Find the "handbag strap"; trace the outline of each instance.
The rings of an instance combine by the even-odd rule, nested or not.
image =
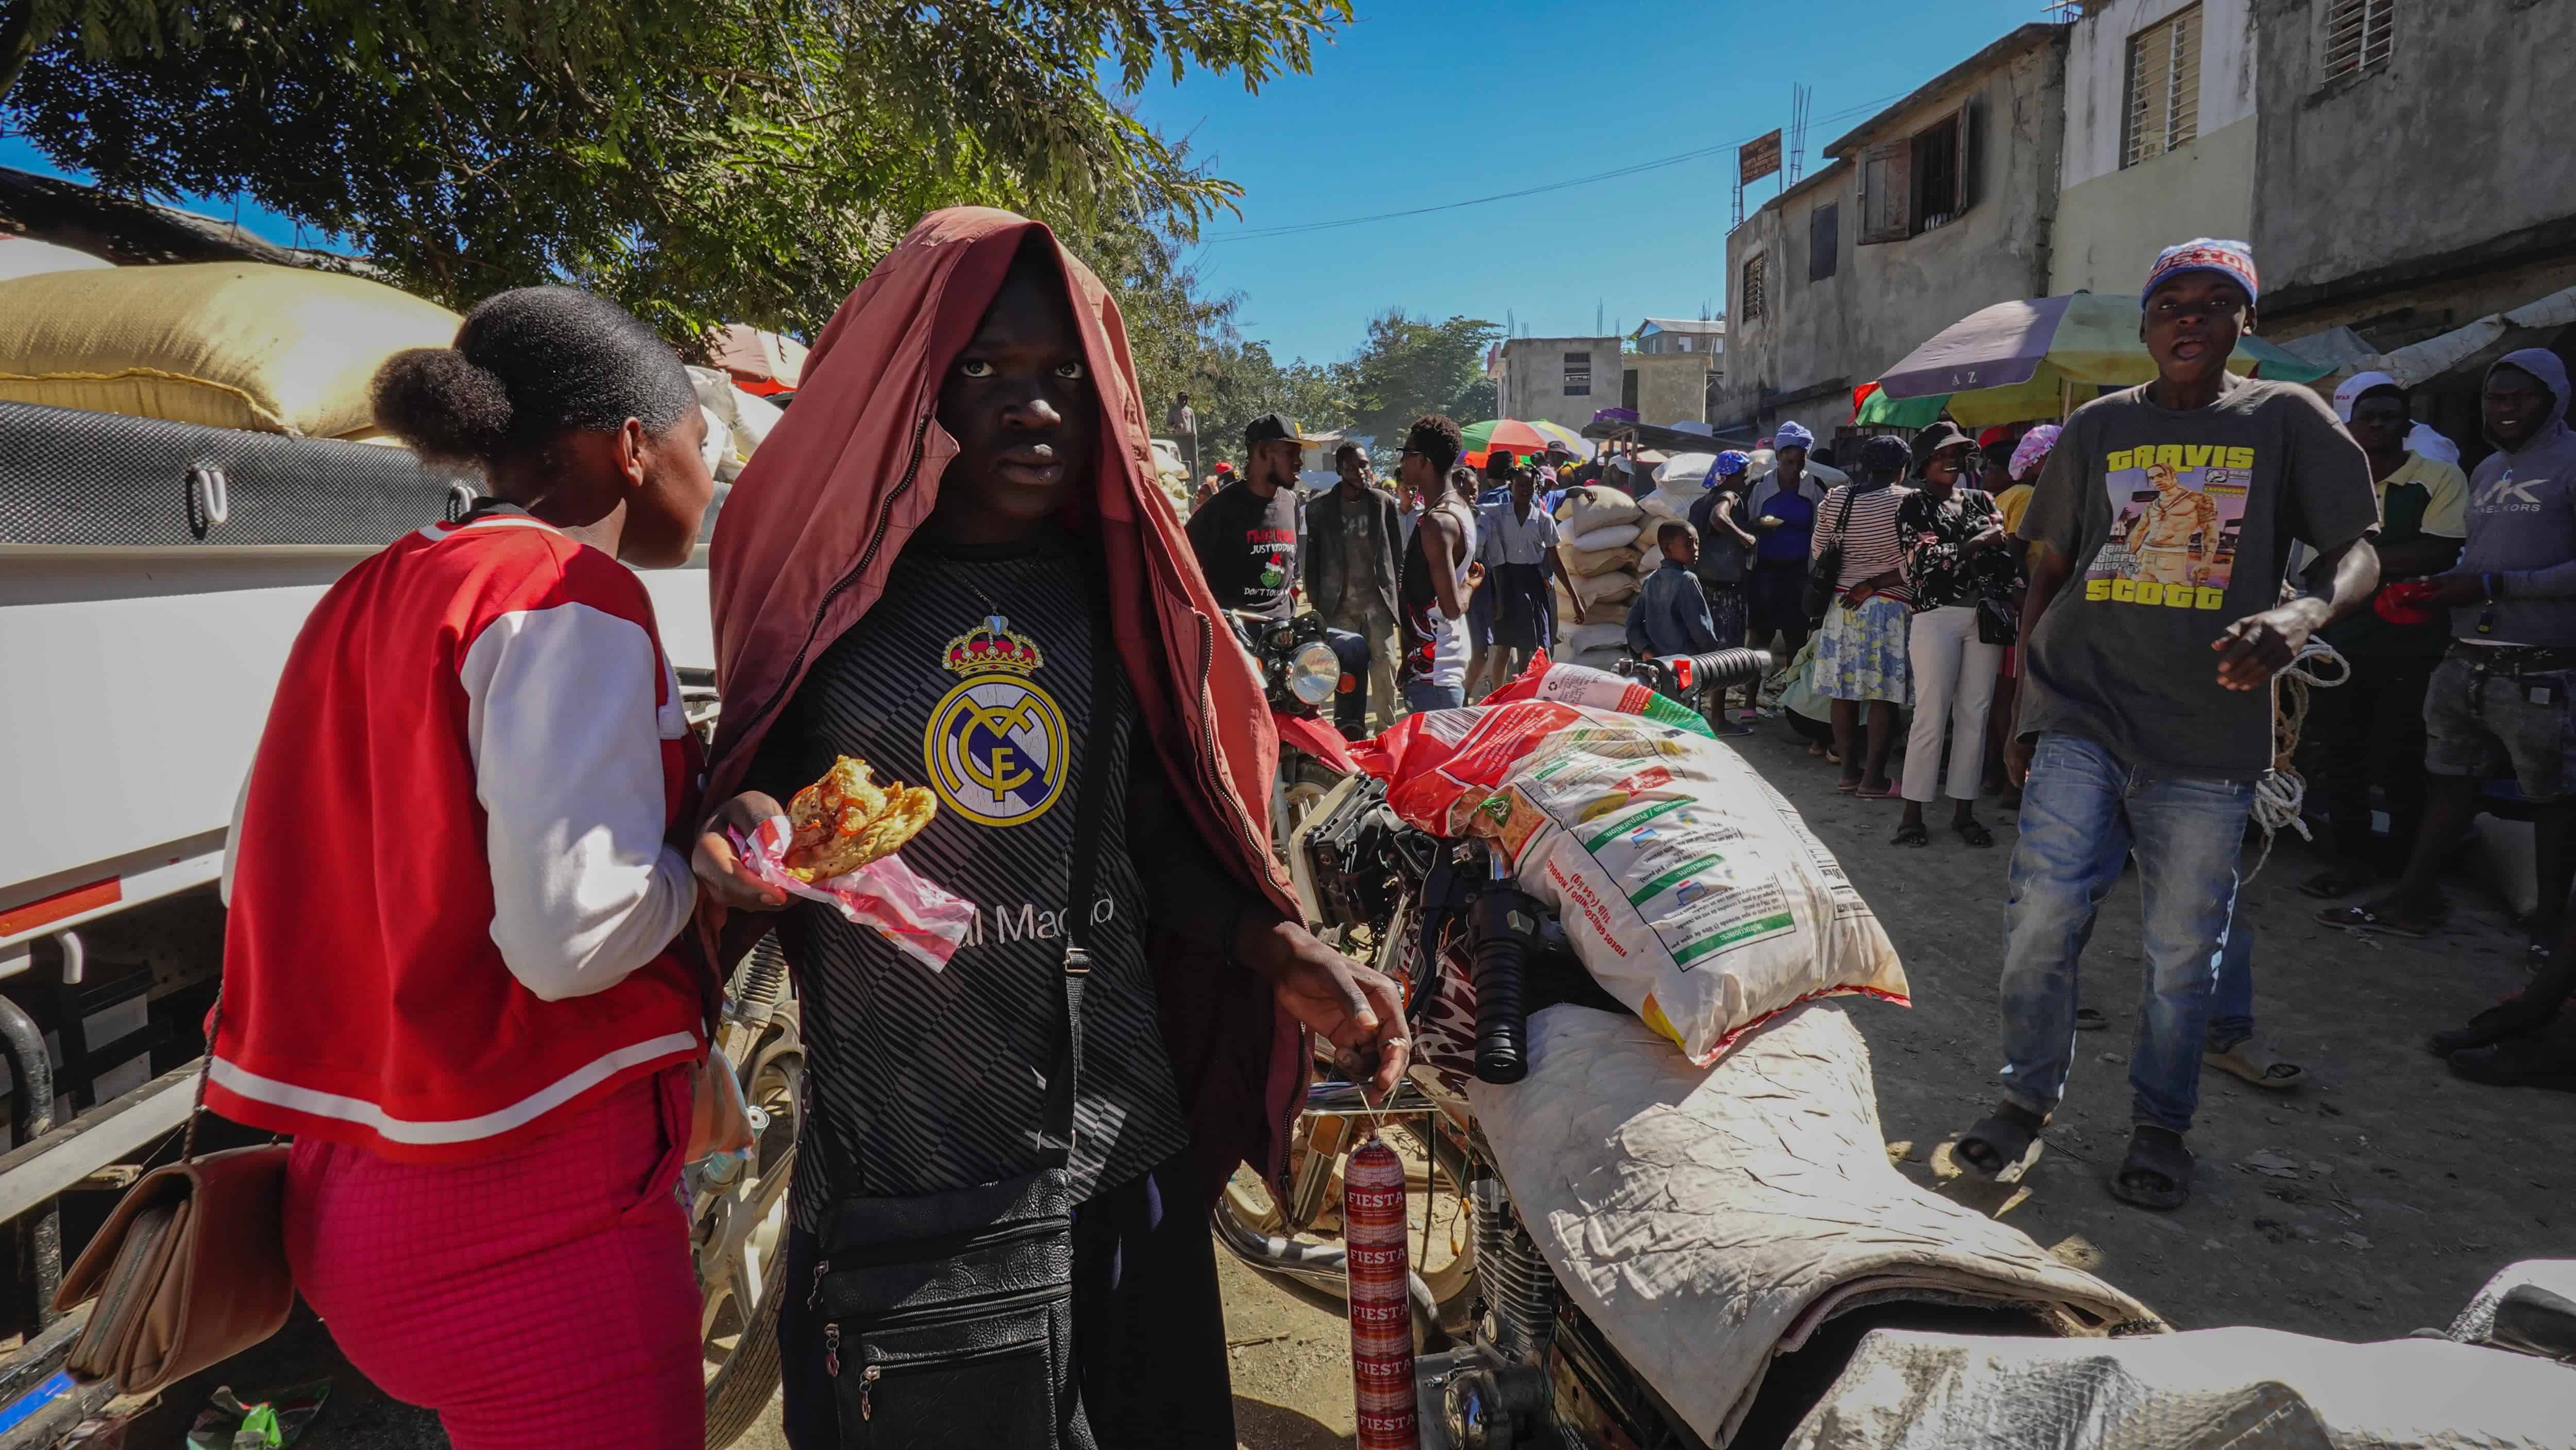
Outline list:
[[[1088,589],[1092,681],[1090,721],[1084,730],[1076,784],[1073,851],[1069,869],[1061,979],[1065,1001],[1065,1033],[1059,1041],[1050,1074],[1045,1129],[1049,1166],[1068,1167],[1074,1146],[1079,1083],[1082,1065],[1082,997],[1091,966],[1100,846],[1104,827],[1111,744],[1107,739],[1108,706],[1117,675],[1104,594]]]
[[[193,1103],[183,1130],[180,1161],[183,1165],[194,1161],[198,1126],[204,1114],[211,1066],[216,1051],[222,1017],[223,991],[219,980],[217,993],[210,1009],[206,1033],[206,1049],[195,1084]]]

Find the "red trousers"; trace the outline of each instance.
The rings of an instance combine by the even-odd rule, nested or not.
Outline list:
[[[674,1069],[625,1085],[534,1139],[485,1161],[445,1166],[401,1165],[354,1147],[301,1138],[291,1156],[283,1227],[296,1284],[351,1361],[388,1395],[437,1410],[456,1450],[704,1450],[704,1384],[699,1341],[700,1300],[690,1259],[687,1212],[674,1195],[690,1097],[686,1070]]]

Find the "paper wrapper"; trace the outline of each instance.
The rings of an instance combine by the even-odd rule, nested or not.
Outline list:
[[[747,868],[762,881],[792,895],[829,904],[852,923],[873,929],[912,957],[934,970],[943,969],[965,938],[975,920],[977,907],[912,872],[897,855],[889,855],[845,875],[809,883],[788,872],[782,860],[792,838],[792,823],[782,816],[769,818],[747,841],[738,831],[727,829],[737,854]]]

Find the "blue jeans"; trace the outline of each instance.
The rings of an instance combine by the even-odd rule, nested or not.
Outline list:
[[[2092,932],[2099,903],[2118,882],[2133,849],[2140,868],[2147,975],[2131,1069],[2134,1120],[2184,1132],[2192,1125],[2204,1040],[2237,891],[2239,850],[2253,799],[2253,783],[2151,773],[2123,764],[2104,747],[2079,737],[2049,732],[2038,742],[2019,811],[2019,838],[2010,863],[2004,964],[2001,979],[2006,1097],[2036,1115],[2052,1112],[2063,1095],[2074,1049],[2078,959]],[[2250,1009],[2250,970],[2242,976]]]
[[[2252,921],[2232,917],[2227,928],[2206,1030],[2206,1044],[2220,1051],[2254,1036],[2252,962],[2257,934]]]
[[[1461,708],[1464,704],[1464,690],[1462,685],[1444,686],[1433,684],[1426,680],[1407,681],[1402,688],[1407,709],[1414,712],[1421,712]]]
[[[1367,687],[1371,657],[1370,642],[1358,632],[1327,627],[1324,639],[1337,656],[1342,674],[1355,688],[1336,693],[1332,711],[1336,728],[1345,738],[1355,740],[1367,737],[1365,716],[1368,698]]]

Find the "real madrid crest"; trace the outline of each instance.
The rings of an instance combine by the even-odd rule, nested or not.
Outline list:
[[[1038,642],[1009,629],[1007,619],[997,613],[948,643],[941,665],[964,678],[934,707],[924,735],[924,774],[947,808],[983,825],[1012,827],[1043,815],[1063,792],[1068,774],[1069,737],[1060,706],[1030,677],[1045,664]]]

